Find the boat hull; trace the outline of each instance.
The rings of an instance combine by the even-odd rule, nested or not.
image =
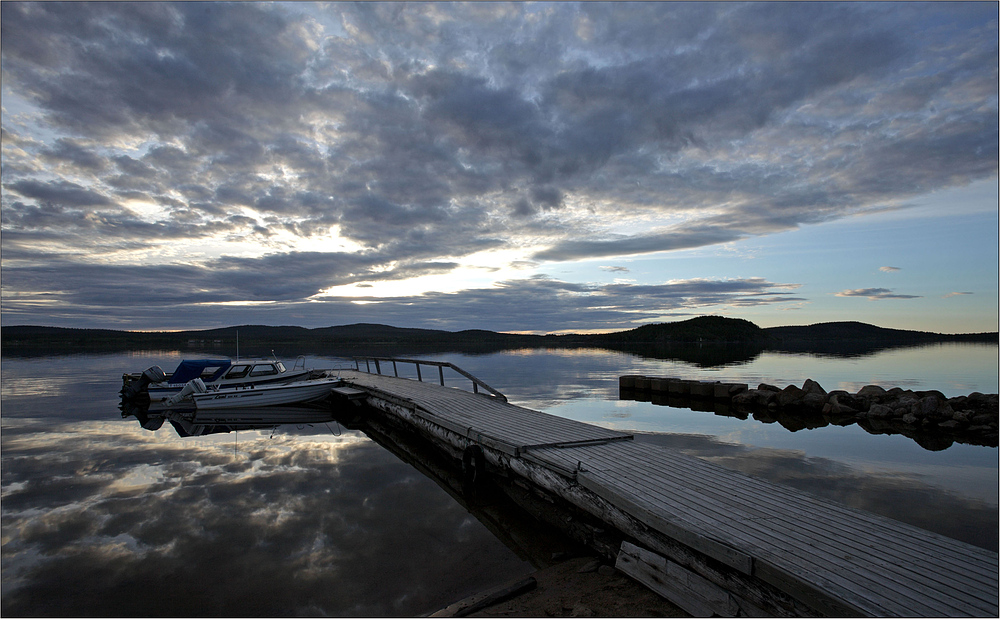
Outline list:
[[[231,380],[222,379],[211,382],[206,382],[207,386],[212,387],[217,386],[223,389],[229,389],[247,387],[251,384],[255,386],[267,385],[279,382],[283,383],[296,380],[302,380],[311,375],[312,370],[290,370],[283,374],[256,380],[249,379]],[[150,400],[157,400],[175,395],[183,388],[185,383],[164,383],[150,384],[147,388]]]
[[[235,408],[244,408],[307,403],[322,399],[329,396],[333,387],[339,383],[339,379],[322,379],[316,380],[295,382],[279,385],[266,385],[254,388],[223,389],[192,395],[196,411]]]

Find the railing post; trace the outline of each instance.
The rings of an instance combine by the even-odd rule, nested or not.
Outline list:
[[[395,360],[393,360],[392,363],[394,372],[394,376],[398,378],[398,372],[397,365]]]
[[[473,391],[476,395],[477,394],[479,393],[478,388],[478,384],[476,381],[472,381],[473,383]]]
[[[443,386],[445,385],[444,381],[443,370],[443,366],[438,366],[439,370],[440,385]]]
[[[366,363],[366,367],[367,373],[371,373],[370,359],[365,359]]]
[[[380,375],[381,375],[381,373],[379,361],[378,359],[374,359],[374,361],[377,373]]]
[[[420,368],[420,364],[417,362],[415,363],[417,376],[418,377],[418,381],[422,382],[422,378]]]

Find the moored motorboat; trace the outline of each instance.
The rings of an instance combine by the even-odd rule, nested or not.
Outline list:
[[[190,393],[183,396],[168,399],[168,404],[183,404],[188,397],[193,403],[196,411],[231,408],[246,408],[307,403],[323,399],[329,396],[333,387],[341,383],[340,378],[318,378],[279,383],[233,387],[211,387],[194,385]]]
[[[158,366],[154,366],[139,374],[123,374],[123,387],[121,392],[124,398],[134,398],[144,393],[148,394],[151,402],[175,395],[192,380],[199,379],[209,387],[240,387],[279,383],[308,378],[312,371],[306,368],[304,357],[299,357],[290,371],[284,364],[276,359],[233,360],[224,358],[216,359],[187,359],[182,361],[172,373],[164,373]]]

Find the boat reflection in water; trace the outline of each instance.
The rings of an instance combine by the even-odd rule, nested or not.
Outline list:
[[[154,431],[160,429],[165,422],[169,423],[180,437],[199,436],[237,431],[272,429],[284,424],[316,424],[334,421],[333,409],[328,402],[283,406],[272,406],[252,408],[239,408],[203,411],[181,410],[158,403],[124,401],[121,406],[122,418],[135,417],[144,429]]]

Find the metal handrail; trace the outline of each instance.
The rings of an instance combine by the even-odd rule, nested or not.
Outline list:
[[[501,393],[470,373],[449,362],[444,362],[402,358],[364,356],[352,358],[355,364],[355,369],[361,371],[361,362],[365,362],[365,371],[372,374],[372,362],[375,367],[375,373],[382,376],[381,362],[391,362],[393,366],[393,376],[399,377],[397,363],[411,363],[415,365],[418,381],[423,382],[422,374],[420,369],[421,365],[437,367],[440,385],[444,387],[444,368],[449,368],[472,381],[473,392],[478,394],[480,386],[492,396],[503,402],[507,402],[507,398]]]

